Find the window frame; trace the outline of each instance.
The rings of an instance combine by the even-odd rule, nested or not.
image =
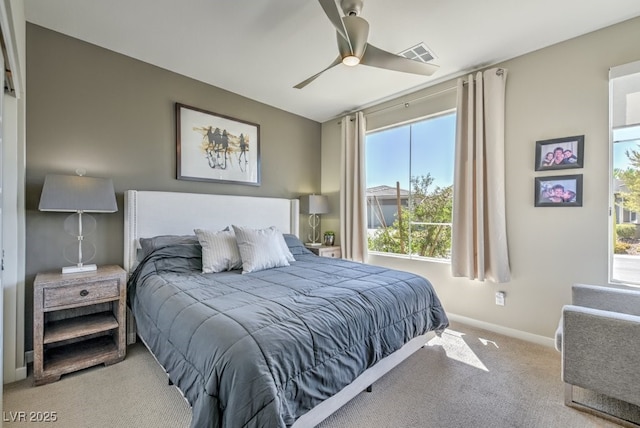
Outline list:
[[[366,150],[366,138],[372,134],[392,129],[415,124],[429,120],[434,119],[452,114],[457,115],[457,108],[453,107],[442,110],[417,117],[367,130],[365,134],[365,152]],[[409,260],[424,261],[440,263],[451,264],[451,258],[446,258],[428,257],[417,255],[385,252],[372,250],[368,249],[368,253],[371,255]],[[411,177],[411,149],[410,147],[409,168],[409,177]],[[455,146],[457,138],[457,129],[454,135],[454,157],[455,155]],[[409,196],[408,204],[408,208],[411,209],[413,200]],[[453,230],[452,222],[447,223],[447,225]],[[409,246],[411,242],[411,235],[409,235],[408,240]],[[367,218],[369,217],[368,206],[367,202]],[[454,163],[451,168],[455,168],[455,158]],[[454,181],[451,186],[455,186]],[[412,224],[417,222],[411,222]],[[410,145],[411,148],[411,140]],[[455,180],[455,172],[454,177]]]
[[[624,207],[617,205],[615,190],[614,148],[617,143],[614,139],[614,131],[616,120],[614,116],[614,83],[615,79],[633,75],[637,75],[640,79],[640,61],[634,62],[610,68],[608,86],[609,94],[609,121],[608,125],[609,137],[609,192],[608,199],[609,207],[607,219],[608,219],[608,281],[610,284],[631,286],[632,287],[640,287],[640,277],[637,282],[623,279],[614,278],[615,244],[615,228],[618,223],[615,220],[619,212],[624,217]],[[633,214],[629,212],[630,219]],[[637,216],[636,221],[631,223],[637,224]],[[640,264],[640,255],[638,261]],[[640,139],[638,143],[640,146]]]

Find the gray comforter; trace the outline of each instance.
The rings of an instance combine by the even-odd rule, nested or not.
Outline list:
[[[432,330],[440,333],[448,324],[447,317],[430,283],[422,277],[399,271],[341,260],[320,257],[301,251],[289,267],[275,268],[244,275],[238,271],[210,274],[201,274],[201,254],[199,245],[169,245],[155,250],[143,260],[129,280],[129,295],[139,334],[193,407],[192,427],[283,427],[292,425],[297,418],[353,381],[359,374],[415,337]]]

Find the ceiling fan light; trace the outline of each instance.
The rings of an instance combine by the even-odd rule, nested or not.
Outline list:
[[[359,57],[352,55],[348,55],[350,56],[345,56],[342,60],[342,62],[343,64],[351,67],[354,66],[358,65],[360,62],[360,58],[357,58]]]

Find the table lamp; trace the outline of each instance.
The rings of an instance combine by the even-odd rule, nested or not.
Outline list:
[[[83,245],[84,235],[90,233],[86,227],[83,232],[83,214],[85,221],[92,221],[95,227],[95,218],[85,213],[110,213],[117,212],[117,206],[113,184],[111,179],[103,178],[86,177],[82,175],[74,176],[48,174],[45,178],[39,205],[39,211],[66,212],[74,212],[65,221],[65,230],[77,237],[77,265],[62,268],[62,273],[72,273],[92,271],[98,269],[95,264],[84,264],[85,261],[90,261],[95,255],[95,248],[92,243],[93,253],[83,261]],[[71,253],[75,253],[75,244],[69,247]],[[68,253],[65,248],[65,258],[69,261]],[[84,248],[85,256],[88,249]]]
[[[302,196],[300,199],[301,212],[304,213],[309,214],[309,224],[313,230],[308,236],[309,242],[305,244],[312,246],[320,246],[319,237],[319,231],[317,231],[317,227],[319,226],[320,222],[319,214],[324,214],[329,213],[328,197],[326,196],[313,194]]]

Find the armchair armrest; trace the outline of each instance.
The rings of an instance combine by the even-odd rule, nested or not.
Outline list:
[[[626,314],[640,316],[640,290],[625,289],[601,286],[597,286],[581,284],[575,284],[572,288],[572,304],[574,305],[609,311],[625,313]]]
[[[601,310],[566,304],[563,309],[562,375],[564,382],[601,393],[640,406],[640,361],[638,357],[640,349],[640,316]]]

